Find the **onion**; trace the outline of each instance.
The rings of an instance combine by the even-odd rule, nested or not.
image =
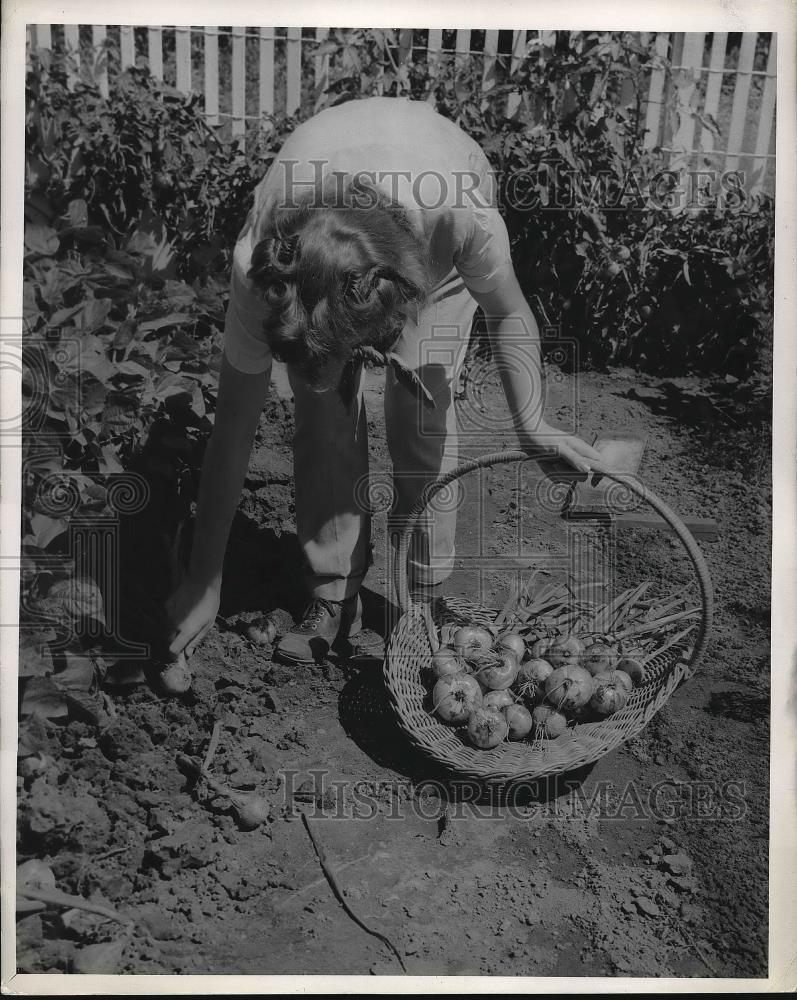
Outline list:
[[[631,678],[634,684],[639,684],[644,680],[645,674],[645,667],[643,662],[638,658],[631,656],[622,656],[618,661],[616,665],[616,669],[627,673]]]
[[[596,676],[594,691],[589,704],[594,711],[603,716],[608,716],[624,707],[629,697],[629,692],[624,683],[612,678],[609,673],[618,675],[621,671],[612,671]]]
[[[567,728],[567,721],[564,715],[547,705],[540,705],[535,707],[532,713],[532,718],[536,726],[537,734],[542,738],[554,739],[563,734]]]
[[[473,745],[482,749],[494,748],[506,738],[508,731],[508,724],[504,716],[498,709],[480,706],[474,709],[468,720],[468,736]]]
[[[508,736],[510,740],[520,740],[526,737],[531,731],[533,724],[533,719],[531,714],[524,706],[516,704],[511,704],[504,709],[504,713],[508,726]]]
[[[519,668],[518,661],[513,652],[505,651],[501,653],[484,654],[476,661],[472,661],[474,674],[483,687],[490,690],[500,690],[509,688],[514,682],[517,676]]]
[[[505,650],[513,652],[520,663],[526,652],[526,645],[524,639],[518,634],[514,632],[508,631],[499,634],[495,640],[493,647],[496,651],[501,652]]]
[[[483,699],[483,703],[484,707],[489,707],[501,710],[507,707],[515,704],[515,699],[511,692],[507,689],[502,689],[498,690],[488,690]]]
[[[553,667],[544,659],[534,658],[521,663],[516,681],[516,686],[519,692],[528,702],[533,703],[542,699],[544,692],[544,683],[553,671]]]
[[[433,653],[431,670],[436,681],[443,677],[457,674],[465,670],[465,664],[464,659],[457,654],[451,647],[443,646]]]
[[[176,661],[168,665],[160,672],[159,679],[160,685],[165,692],[171,694],[183,694],[188,691],[192,683],[192,674],[183,652],[180,652]]]
[[[595,676],[596,674],[610,670],[615,667],[618,657],[618,653],[616,647],[602,640],[597,640],[586,647],[580,659],[580,665],[587,669],[591,675]]]
[[[587,670],[576,665],[569,665],[554,670],[547,679],[545,683],[546,699],[557,709],[567,711],[574,711],[586,705],[593,693],[594,685],[592,677]]]
[[[458,628],[453,634],[451,643],[455,651],[461,655],[465,655],[475,650],[491,650],[493,641],[491,635],[486,629],[471,625]]]
[[[535,641],[530,647],[529,651],[532,658],[537,659],[546,659],[546,653],[548,648],[552,641],[550,637],[544,637]]]
[[[573,664],[577,666],[584,650],[584,645],[576,636],[568,635],[562,635],[552,640],[546,650],[545,658],[555,669]]]
[[[481,705],[482,695],[478,682],[469,674],[462,673],[445,677],[437,681],[432,693],[433,709],[445,722],[454,723],[462,723],[466,721],[475,707]]]
[[[615,669],[606,671],[595,676],[594,680],[597,685],[598,680],[603,681],[608,680],[614,683],[618,683],[624,686],[629,693],[633,690],[633,682],[629,674],[624,671]]]

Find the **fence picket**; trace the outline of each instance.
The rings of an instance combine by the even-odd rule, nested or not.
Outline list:
[[[79,25],[64,25],[64,38],[66,51],[71,55],[72,63],[68,69],[68,87],[72,90],[78,81],[80,76],[80,50]]]
[[[483,95],[487,94],[496,84],[496,72],[499,32],[496,30],[490,30],[485,33],[483,56],[482,93]],[[489,102],[484,100],[481,107],[485,107]]]
[[[204,39],[204,72],[205,84],[204,103],[206,116],[210,125],[219,125],[219,74],[218,51],[218,28],[214,26],[205,26],[203,31]]]
[[[646,113],[644,148],[651,149],[659,145],[659,135],[662,116],[664,86],[666,72],[662,60],[666,60],[669,48],[669,33],[657,33],[655,40],[655,51],[659,61],[652,69],[649,83]]]
[[[688,167],[691,156],[695,129],[695,118],[693,112],[694,97],[701,75],[705,33],[686,33],[681,56],[681,69],[677,70],[676,85],[678,126],[672,142],[673,154],[670,164],[670,169],[677,170],[683,167]]]
[[[235,25],[232,29],[232,71],[231,76],[232,98],[232,135],[240,140],[243,146],[245,138],[245,27]]]
[[[514,31],[513,38],[512,52],[510,66],[510,72],[514,73],[520,64],[526,47],[526,31]],[[521,97],[520,93],[510,93],[507,99],[506,111],[507,117],[512,118],[518,112],[521,102]]]
[[[329,53],[320,56],[316,55],[314,59],[314,109],[318,112],[326,100],[325,91],[329,84],[329,70],[330,64]],[[330,31],[326,28],[316,28],[316,40],[319,45],[325,41]]]
[[[456,60],[459,69],[466,61],[470,51],[470,44],[471,34],[470,30],[464,29],[460,29],[456,30],[455,43]]]
[[[261,119],[266,115],[274,115],[274,49],[275,27],[259,27],[259,115]]]
[[[52,49],[52,36],[51,25],[47,24],[37,24],[35,27],[34,38],[35,36],[35,47],[39,48]]]
[[[731,116],[731,121],[727,146],[726,169],[731,170],[737,169],[744,139],[745,126],[755,53],[757,33],[745,33],[742,37]]]
[[[106,25],[92,25],[92,43],[94,50],[94,64],[93,71],[99,89],[102,96],[107,98],[109,93],[109,85],[107,67],[107,53],[105,47],[105,43],[107,36]]]
[[[770,39],[770,43],[764,88],[759,116],[759,124],[753,166],[753,172],[752,193],[760,193],[763,189],[763,185],[769,153],[776,98],[776,74],[777,70],[776,61],[777,38],[774,32]]]
[[[132,26],[121,25],[120,28],[120,57],[122,70],[135,65],[135,49],[134,30]]]
[[[163,68],[162,27],[158,26],[148,26],[148,56],[150,72],[157,80],[163,80]]]
[[[177,26],[175,30],[175,52],[176,74],[176,88],[184,93],[190,93],[192,89],[191,54],[191,32],[189,26]]]
[[[302,28],[287,28],[286,57],[287,62],[286,85],[286,114],[290,116],[296,114],[301,106],[301,34]]]
[[[713,34],[708,77],[704,106],[704,115],[716,121],[718,112],[720,95],[723,81],[728,32],[716,32]],[[707,152],[711,152],[714,148],[714,134],[711,129],[704,127],[701,132],[700,147]]]

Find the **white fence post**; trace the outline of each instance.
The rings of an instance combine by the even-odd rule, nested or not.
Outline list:
[[[706,93],[704,104],[704,115],[716,121],[718,112],[720,96],[723,82],[728,32],[715,32],[713,36]],[[710,152],[714,149],[714,134],[711,129],[704,127],[701,133],[700,145],[703,151]]]
[[[204,26],[203,34],[204,38],[204,101],[205,113],[210,125],[215,126],[219,124],[219,92],[218,49],[218,28],[214,26]]]
[[[109,85],[107,67],[107,53],[104,45],[107,36],[106,25],[92,25],[92,42],[94,50],[94,61],[93,70],[100,92],[106,99],[109,94]]]
[[[325,91],[329,83],[329,70],[330,64],[329,53],[317,55],[314,58],[314,110],[319,111],[326,99]],[[326,40],[328,33],[328,28],[316,28],[316,42],[320,45]]]
[[[759,114],[758,131],[754,159],[752,186],[752,192],[756,194],[761,192],[767,171],[767,167],[776,99],[777,45],[777,37],[774,32],[771,36],[762,101]]]
[[[148,56],[150,72],[157,80],[163,80],[163,59],[162,30],[162,26],[148,26]]]
[[[299,112],[301,105],[301,50],[302,28],[287,28],[286,55],[287,68],[286,79],[286,114],[291,117]]]
[[[726,169],[731,171],[737,169],[744,139],[745,128],[757,37],[757,33],[746,33],[742,36],[734,97],[732,107],[730,127],[727,146]]]
[[[120,28],[120,54],[121,68],[124,72],[126,68],[135,66],[135,47],[134,30],[132,26],[121,25]]]
[[[191,44],[191,31],[189,26],[176,26],[175,33],[176,89],[186,94],[190,93],[192,89]]]
[[[655,41],[655,49],[657,61],[651,72],[647,100],[644,148],[652,149],[659,145],[659,134],[661,118],[666,70],[664,63],[666,61],[669,48],[669,33],[657,33]]]
[[[677,70],[676,83],[678,126],[672,141],[673,152],[669,169],[676,170],[690,166],[695,130],[695,94],[701,77],[703,52],[705,37],[705,33],[687,33],[684,38],[681,60],[682,68]]]
[[[266,115],[274,115],[274,77],[275,73],[274,56],[274,49],[275,27],[259,27],[259,113],[261,120]]]
[[[232,72],[231,76],[232,94],[232,136],[239,139],[242,146],[245,142],[245,41],[246,27],[234,26],[232,30]]]

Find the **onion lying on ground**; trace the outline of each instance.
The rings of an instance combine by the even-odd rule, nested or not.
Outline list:
[[[184,653],[182,651],[174,663],[169,664],[162,669],[159,676],[159,683],[163,690],[170,694],[182,694],[188,691],[191,686],[193,678]]]

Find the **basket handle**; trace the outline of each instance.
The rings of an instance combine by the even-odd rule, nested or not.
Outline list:
[[[697,638],[691,652],[686,675],[694,672],[707,644],[713,617],[714,605],[713,586],[706,561],[694,538],[680,518],[671,508],[634,477],[626,473],[601,472],[601,476],[624,486],[644,501],[667,522],[686,550],[696,574],[700,591],[703,613]],[[505,450],[467,460],[425,486],[407,516],[407,523],[400,537],[394,561],[394,583],[398,602],[402,615],[412,608],[408,582],[408,557],[411,538],[429,504],[437,493],[454,481],[475,470],[505,463],[516,463],[533,460],[537,457],[522,451]]]

